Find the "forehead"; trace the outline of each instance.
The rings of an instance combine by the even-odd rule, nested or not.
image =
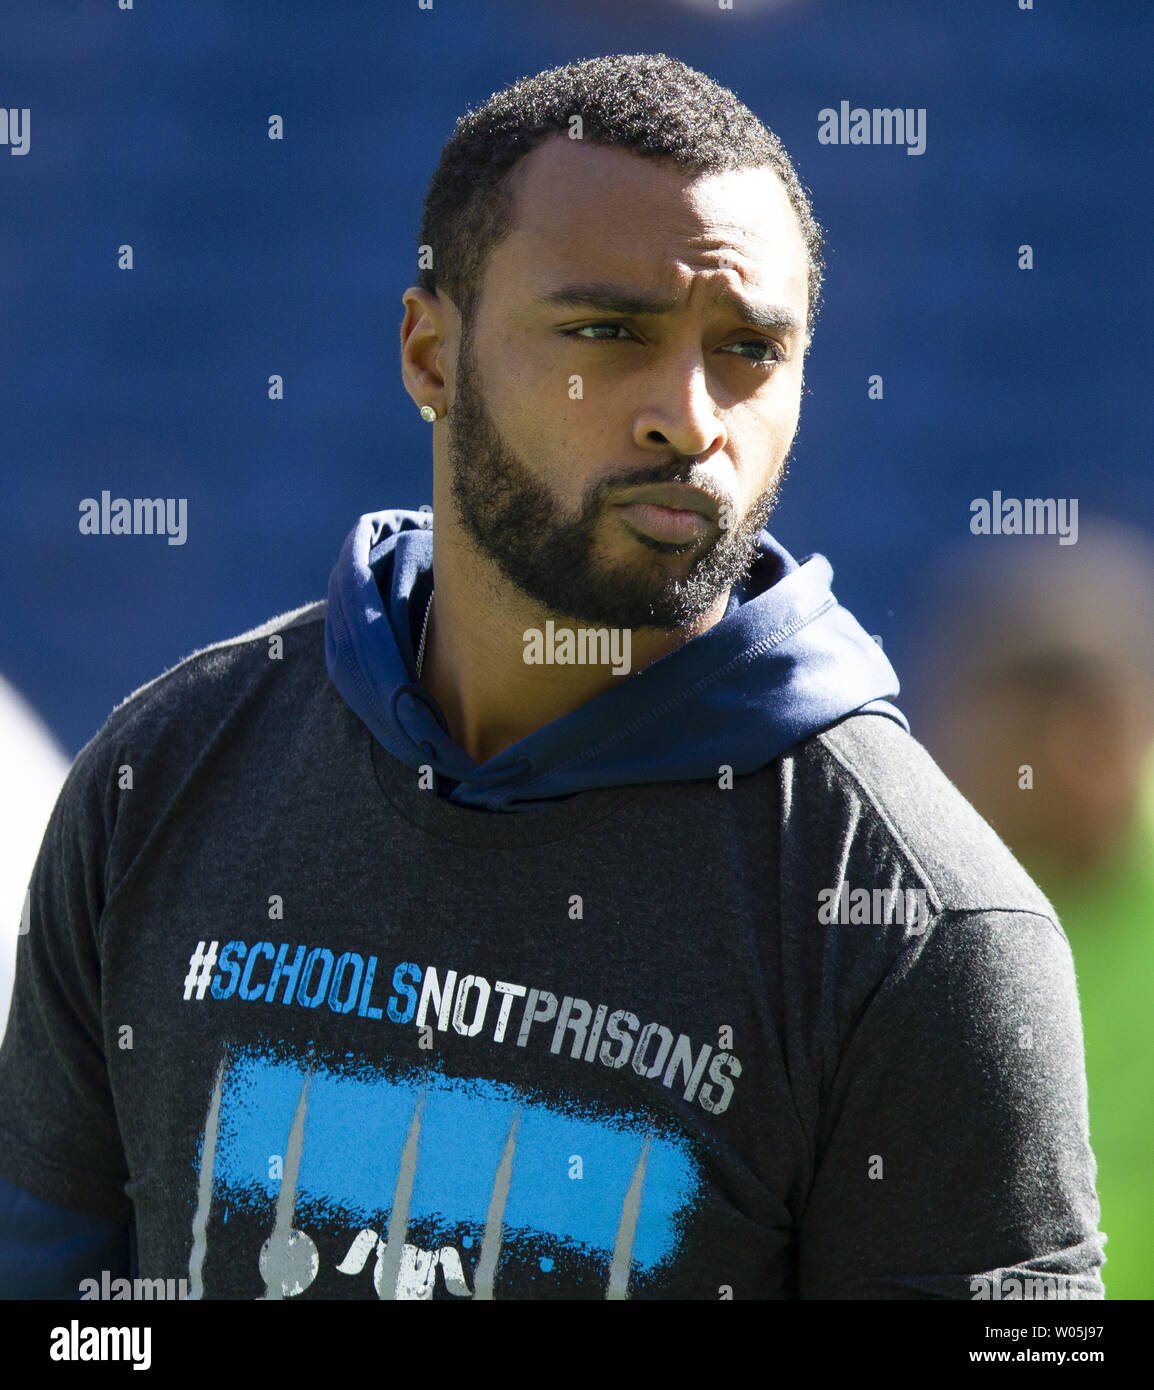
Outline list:
[[[730,268],[745,283],[782,302],[792,301],[804,314],[808,283],[808,255],[795,212],[779,178],[770,165],[693,177],[665,161],[641,157],[621,149],[560,136],[546,140],[521,161],[514,172],[514,229],[495,251],[491,270],[510,273],[538,288],[558,278],[623,279],[655,289],[685,280],[687,274]]]

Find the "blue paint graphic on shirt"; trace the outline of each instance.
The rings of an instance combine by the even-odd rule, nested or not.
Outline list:
[[[636,1270],[650,1273],[675,1255],[689,1212],[700,1195],[699,1167],[685,1136],[654,1132],[653,1118],[630,1114],[597,1115],[530,1098],[513,1087],[492,1081],[450,1078],[430,1069],[391,1077],[375,1067],[337,1073],[316,1065],[311,1075],[296,1197],[297,1208],[326,1212],[350,1224],[382,1229],[388,1218],[402,1153],[419,1095],[424,1092],[418,1155],[408,1221],[447,1240],[467,1227],[480,1237],[515,1111],[519,1115],[513,1169],[503,1220],[506,1238],[603,1258],[612,1256],[625,1196],[647,1136],[650,1140],[631,1259]],[[281,1060],[262,1052],[234,1054],[224,1083],[213,1187],[231,1204],[253,1207],[262,1197],[275,1204],[281,1183],[270,1175],[270,1155],[284,1155],[306,1072],[299,1059]]]

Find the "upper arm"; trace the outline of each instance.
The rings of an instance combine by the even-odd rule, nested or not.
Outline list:
[[[802,1298],[972,1298],[980,1296],[979,1276],[1047,1273],[1059,1277],[1064,1297],[1103,1298],[1095,1164],[1089,1141],[1082,1032],[1072,960],[1065,938],[1049,919],[1034,912],[943,913],[925,936],[909,945],[864,1008],[846,1042],[823,1104],[816,1169],[800,1227],[799,1284]]]
[[[125,1190],[128,1175],[108,1070],[101,982],[100,919],[104,901],[108,841],[105,799],[109,794],[97,747],[90,743],[73,764],[50,817],[30,882],[29,930],[19,937],[12,1000],[0,1055],[0,1177],[42,1202],[126,1227],[134,1214]]]

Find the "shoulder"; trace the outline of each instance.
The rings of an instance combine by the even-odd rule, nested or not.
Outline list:
[[[908,882],[916,880],[925,888],[935,913],[1026,912],[1058,922],[1053,906],[995,831],[946,776],[923,745],[891,719],[881,715],[855,714],[796,746],[787,756],[792,795],[798,814],[817,822],[812,828],[836,838],[860,866],[873,865],[873,882],[890,872]]]
[[[318,625],[323,625],[325,606],[322,599],[270,618],[262,624],[235,636],[198,648],[173,666],[135,690],[115,707],[108,721],[110,725],[124,724],[192,691],[204,696],[215,688],[224,689],[253,679],[287,656],[305,652],[317,636]]]
[[[318,658],[323,666],[323,641],[324,601],[317,601],[279,615],[241,634],[201,647],[131,693],[114,708],[97,738],[109,738],[141,731],[158,722],[170,722],[177,713],[185,720],[191,711],[216,712],[243,698],[254,688],[281,677],[297,674]]]
[[[100,729],[78,753],[65,786],[68,794],[103,801],[106,812],[123,801],[116,792],[138,785],[134,778],[145,765],[151,769],[153,786],[176,781],[203,756],[205,750],[239,732],[256,706],[279,703],[286,708],[298,707],[305,691],[324,691],[325,663],[323,636],[325,601],[316,601],[284,613],[238,635],[198,648],[161,674],[142,685],[115,706]]]

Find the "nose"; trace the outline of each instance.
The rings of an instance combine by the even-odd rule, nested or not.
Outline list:
[[[671,357],[655,368],[653,374],[645,379],[645,404],[637,413],[635,419],[635,440],[644,447],[659,447],[665,453],[671,449],[686,457],[714,453],[727,442],[727,431],[717,416],[700,353],[687,352],[677,360]]]

